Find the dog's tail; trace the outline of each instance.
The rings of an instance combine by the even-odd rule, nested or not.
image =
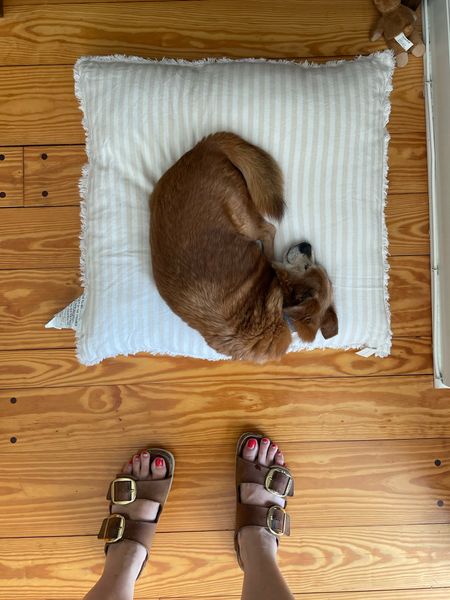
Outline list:
[[[206,141],[215,143],[231,162],[241,173],[246,183],[250,196],[258,211],[264,215],[280,220],[284,214],[285,204],[283,198],[283,180],[281,171],[275,160],[265,151],[247,142],[235,134],[224,132],[219,132],[208,137]]]

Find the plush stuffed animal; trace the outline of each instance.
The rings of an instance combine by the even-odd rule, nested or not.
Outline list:
[[[415,28],[417,17],[414,11],[407,7],[401,4],[401,0],[373,0],[374,4],[381,14],[381,16],[376,23],[371,32],[370,40],[376,41],[383,35],[389,48],[393,49],[395,53],[398,67],[404,67],[408,62],[408,49],[415,56],[422,57],[425,51],[425,46],[418,31]]]

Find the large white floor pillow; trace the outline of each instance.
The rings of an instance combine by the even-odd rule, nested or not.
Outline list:
[[[387,283],[387,238],[384,216],[386,189],[389,101],[394,63],[392,53],[387,51],[349,61],[315,64],[257,60],[157,61],[123,57],[83,57],[75,65],[76,92],[84,115],[89,162],[81,180],[82,204],[81,262],[85,296],[53,319],[48,326],[76,328],[78,359],[87,366],[108,357],[146,351],[156,354],[184,355],[209,359],[222,358],[205,343],[202,337],[174,315],[158,294],[152,277],[149,241],[149,197],[155,183],[171,165],[205,135],[222,130],[233,131],[272,154],[281,167],[285,177],[285,195],[288,209],[276,235],[276,249],[279,254],[291,243],[305,239],[312,243],[318,260],[326,267],[333,283],[340,334],[326,341],[319,333],[313,344],[307,345],[295,337],[290,350],[318,348],[369,348],[366,352],[385,357],[390,352],[391,338]]]

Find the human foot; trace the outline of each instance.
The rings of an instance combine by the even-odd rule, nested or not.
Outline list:
[[[284,497],[292,494],[289,471],[284,467],[284,455],[277,445],[268,438],[246,434],[240,441],[240,455],[237,460],[238,506],[238,516],[237,520],[238,530],[238,558],[244,564],[253,560],[269,559],[274,560],[278,546],[277,537],[267,526],[267,509],[274,507],[284,508],[286,504]],[[286,524],[283,510],[270,509],[274,512],[274,521],[279,524],[273,528],[277,531],[287,529],[286,533],[289,534],[289,521]],[[266,476],[271,472],[273,476],[272,483],[266,483]],[[253,509],[244,508],[247,504],[259,508]],[[282,467],[278,472],[275,467]],[[261,526],[254,525],[257,521]],[[275,489],[279,494],[274,494]],[[274,466],[275,470],[271,471]]]
[[[117,515],[104,520],[99,537],[107,542],[107,551],[104,574],[117,576],[134,584],[145,563],[161,510],[170,489],[173,472],[173,456],[165,451],[157,449],[153,450],[145,450],[133,456],[131,460],[124,464],[121,472],[110,486],[108,497],[111,501],[111,515]],[[115,537],[120,538],[115,542],[111,542]]]

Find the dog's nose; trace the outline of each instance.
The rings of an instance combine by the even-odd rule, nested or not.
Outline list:
[[[307,242],[303,242],[298,245],[298,248],[300,253],[305,255],[309,258],[311,258],[312,254],[312,245]]]

